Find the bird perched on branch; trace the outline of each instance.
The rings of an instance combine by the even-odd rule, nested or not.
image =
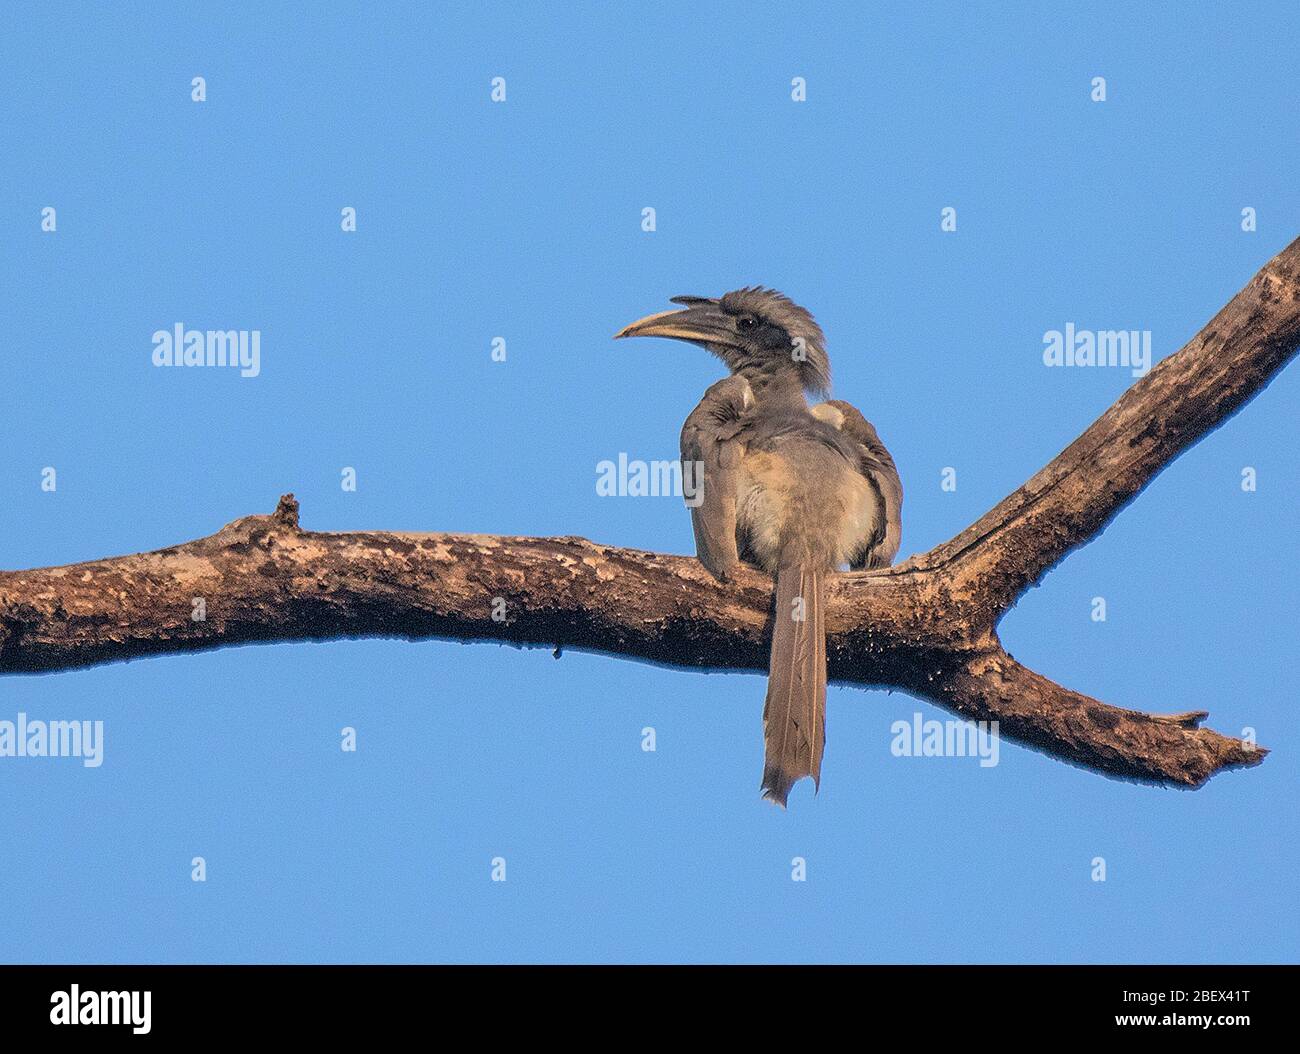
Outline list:
[[[825,739],[826,660],[824,606],[827,575],[845,566],[857,570],[888,566],[900,548],[902,488],[893,460],[870,423],[851,404],[836,400],[810,406],[805,395],[828,393],[831,372],[822,331],[809,312],[775,290],[751,286],[714,298],[681,296],[671,299],[682,308],[648,316],[624,328],[615,337],[660,336],[696,343],[720,357],[731,375],[711,386],[684,424],[681,435],[681,457],[702,472],[702,493],[689,498],[699,560],[724,582],[742,560],[776,576],[776,599],[767,696],[764,710],[765,754],[762,795],[784,807],[792,784],[809,774],[818,786]]]

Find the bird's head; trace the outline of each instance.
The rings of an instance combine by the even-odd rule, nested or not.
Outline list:
[[[719,298],[680,296],[671,299],[683,308],[654,314],[636,321],[615,334],[616,338],[653,335],[684,340],[703,346],[723,360],[733,374],[740,374],[760,390],[771,383],[796,379],[801,389],[818,394],[828,391],[831,380],[823,333],[809,312],[775,290],[759,287],[748,287],[729,292]]]

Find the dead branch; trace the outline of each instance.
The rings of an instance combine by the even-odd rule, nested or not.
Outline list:
[[[599,545],[582,539],[380,532],[320,533],[300,529],[297,503],[287,494],[272,515],[246,516],[208,537],[154,552],[51,568],[0,573],[0,673],[60,670],[169,652],[201,650],[239,643],[367,637],[444,638],[577,648],[683,667],[765,670],[770,629],[771,580],[745,569],[732,584],[720,585],[693,559]],[[965,717],[999,721],[1003,734],[1080,765],[1122,777],[1197,786],[1224,767],[1257,764],[1268,752],[1200,726],[1204,712],[1158,715],[1117,708],[1068,690],[1021,666],[1001,648],[995,625],[1014,600],[1070,551],[1091,539],[1166,465],[1260,392],[1300,346],[1300,238],[1271,261],[1194,339],[1143,378],[1051,463],[955,539],[887,570],[836,576],[828,600],[828,654],[833,681],[901,688],[933,700]]]

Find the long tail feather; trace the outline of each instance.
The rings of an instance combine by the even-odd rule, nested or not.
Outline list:
[[[765,763],[762,784],[763,797],[785,807],[792,785],[804,776],[811,776],[818,787],[825,740],[826,657],[823,607],[824,573],[810,564],[781,566],[777,574],[776,605],[767,696],[764,709]]]

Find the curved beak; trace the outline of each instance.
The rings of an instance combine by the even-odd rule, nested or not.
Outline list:
[[[674,297],[674,302],[687,304],[686,308],[655,313],[633,322],[614,335],[614,339],[657,336],[684,340],[704,344],[730,344],[735,342],[736,336],[731,318],[721,310],[716,300],[697,297]]]

